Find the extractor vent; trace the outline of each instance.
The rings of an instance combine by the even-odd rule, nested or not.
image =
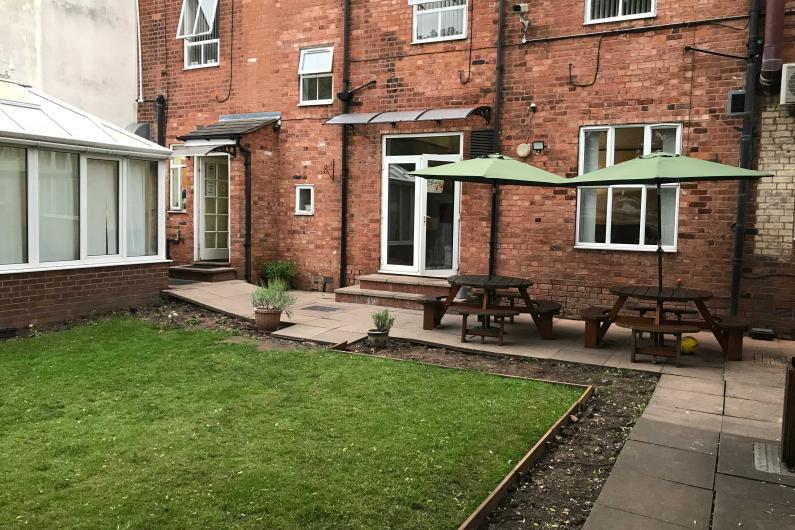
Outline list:
[[[783,65],[781,85],[781,97],[780,102],[782,105],[787,104],[795,104],[795,63],[789,63]]]
[[[470,141],[470,149],[469,158],[475,158],[488,155],[494,153],[495,136],[495,132],[492,128],[485,130],[480,130],[472,131]]]

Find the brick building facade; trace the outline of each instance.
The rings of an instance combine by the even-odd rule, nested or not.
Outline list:
[[[343,2],[247,2],[220,0],[217,8],[218,62],[205,68],[186,68],[184,42],[175,38],[182,2],[141,1],[144,94],[149,100],[163,94],[167,100],[165,134],[168,144],[181,144],[180,136],[233,115],[278,112],[281,120],[235,140],[252,150],[252,260],[255,272],[262,259],[291,259],[299,265],[299,285],[306,288],[315,277],[340,278],[341,190],[341,133],[349,136],[348,220],[345,283],[381,270],[402,274],[440,275],[448,268],[474,272],[486,271],[488,251],[490,189],[471,183],[432,197],[424,186],[405,192],[408,180],[400,175],[418,164],[444,163],[447,156],[469,158],[473,132],[492,129],[495,124],[475,115],[462,119],[357,124],[343,127],[322,124],[342,112],[342,102],[301,106],[302,50],[333,46],[332,93],[342,90]],[[746,52],[749,0],[659,0],[647,3],[651,14],[584,22],[601,4],[596,0],[530,3],[527,28],[506,3],[499,150],[514,157],[519,144],[543,142],[544,148],[527,157],[526,162],[569,177],[589,166],[663,147],[717,162],[737,164],[742,119],[727,112],[728,91],[744,88],[745,61],[684,50],[686,45],[739,56]],[[349,113],[434,109],[495,108],[498,2],[494,0],[423,2],[351,0],[350,86],[376,83],[355,93]],[[501,190],[496,272],[532,277],[539,295],[564,302],[565,314],[576,315],[581,307],[609,300],[610,283],[654,281],[654,254],[630,225],[618,245],[603,241],[607,215],[623,231],[640,213],[646,192],[613,190],[617,212],[607,212],[598,195],[593,217],[579,219],[596,226],[578,233],[577,191],[507,187]],[[685,184],[674,194],[676,238],[665,258],[667,278],[714,291],[714,308],[725,311],[729,298],[737,183]],[[771,104],[763,112],[759,163],[778,175],[758,185],[757,234],[749,236],[748,256],[750,268],[762,267],[780,282],[792,275],[792,159],[779,154],[793,132],[786,111]],[[194,196],[194,158],[187,161],[183,177],[186,199],[184,211],[168,213],[168,232],[172,259],[183,264],[202,259]],[[767,281],[768,299],[749,295],[763,281],[750,271],[743,287],[744,306],[754,323],[791,331],[793,296]],[[243,159],[239,149],[229,160],[229,261],[242,278],[245,249]],[[296,186],[313,186],[313,215],[296,215]],[[145,102],[138,107],[141,121],[155,122],[155,106]],[[399,217],[407,212],[417,218],[412,227]]]

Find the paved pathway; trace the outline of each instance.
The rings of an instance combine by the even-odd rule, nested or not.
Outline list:
[[[585,525],[585,530],[725,530],[729,529],[782,530],[795,527],[795,477],[756,470],[754,454],[766,456],[768,471],[777,467],[774,457],[781,431],[784,365],[770,363],[784,355],[795,356],[795,343],[746,340],[745,361],[724,363],[720,350],[711,334],[698,333],[700,355],[683,358],[683,366],[629,362],[629,332],[613,328],[599,349],[582,348],[582,322],[555,320],[556,340],[542,341],[525,315],[508,327],[507,346],[501,347],[492,342],[460,344],[460,319],[446,315],[439,330],[423,331],[420,311],[391,309],[397,319],[391,335],[437,344],[499,353],[660,372],[662,377],[646,410],[635,425]],[[371,325],[372,306],[335,302],[332,293],[296,292],[297,304],[286,321],[294,324],[277,333],[280,337],[334,344],[363,338]],[[174,286],[169,294],[224,313],[254,319],[250,296],[253,286],[240,281],[190,285]]]

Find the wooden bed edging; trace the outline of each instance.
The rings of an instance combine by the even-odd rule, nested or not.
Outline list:
[[[465,521],[459,526],[457,530],[477,530],[483,526],[491,513],[495,511],[520,476],[532,468],[546,452],[547,443],[558,434],[561,429],[571,423],[570,417],[581,410],[594,393],[593,385],[586,386],[577,384],[518,376],[485,371],[480,373],[507,378],[541,382],[579,388],[583,389],[583,393],[575,402],[548,430],[518,462]],[[331,351],[353,355],[358,355],[395,361],[411,362],[419,364],[456,370],[469,370],[465,368],[446,366],[441,364],[409,359],[400,359],[383,355],[354,352],[347,350],[350,345],[347,341],[329,347]],[[365,339],[358,339],[355,343]],[[466,353],[476,353],[470,351]]]

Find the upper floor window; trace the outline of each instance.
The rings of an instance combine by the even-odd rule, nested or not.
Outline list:
[[[333,77],[332,73],[333,55],[333,47],[321,47],[301,50],[299,65],[300,89],[300,105],[317,105],[333,103]]]
[[[583,187],[578,189],[576,246],[582,248],[603,248],[625,250],[655,250],[660,236],[660,228],[657,222],[657,191],[655,186],[633,185]],[[680,154],[681,126],[677,124],[602,126],[582,128],[580,134],[580,174],[586,173],[657,151],[662,151]],[[664,185],[661,190],[663,248],[670,251],[676,249],[679,189],[677,185]]]
[[[421,0],[410,0],[414,10],[413,17],[413,43],[422,43],[467,38],[467,0],[443,0],[439,1]]]
[[[655,15],[656,5],[656,0],[586,0],[586,23],[590,23],[625,20],[650,17]]]
[[[218,0],[183,0],[182,9],[176,38],[184,39],[184,67],[188,69],[215,66],[219,65],[220,49],[219,27],[217,12],[217,6]]]

